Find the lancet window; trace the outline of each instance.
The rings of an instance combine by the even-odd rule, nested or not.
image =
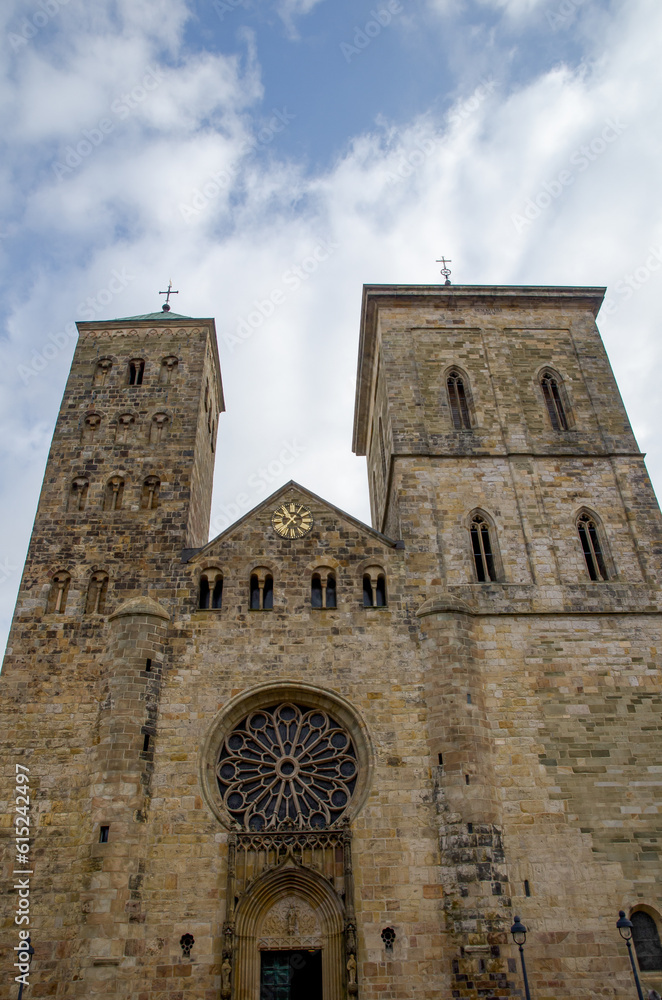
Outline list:
[[[466,378],[458,369],[452,369],[448,374],[446,380],[448,399],[452,422],[455,429],[470,429],[472,425],[467,393]]]
[[[470,527],[470,536],[476,576],[478,582],[492,582],[498,579],[495,556],[494,546],[489,523],[484,515],[476,512],[472,517]]]
[[[585,510],[579,516],[577,520],[577,528],[588,574],[592,581],[607,581],[609,576],[600,537],[601,533],[596,517]]]
[[[552,428],[557,431],[565,431],[569,429],[569,413],[567,405],[564,400],[565,395],[560,377],[550,369],[545,369],[540,376],[540,383],[548,414]]]

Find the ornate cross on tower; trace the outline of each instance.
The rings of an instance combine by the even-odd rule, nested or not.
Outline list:
[[[450,276],[451,272],[447,265],[452,262],[450,259],[448,261],[443,255],[442,258],[437,260],[438,263],[442,263],[442,268],[440,272],[445,279],[445,285],[451,285]]]
[[[166,295],[166,302],[162,306],[162,311],[166,312],[170,311],[169,299],[171,294],[179,294],[179,291],[172,291],[172,282],[170,278],[167,291],[160,291],[158,295]]]

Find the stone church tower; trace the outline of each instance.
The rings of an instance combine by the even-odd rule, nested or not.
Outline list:
[[[223,397],[213,321],[162,313],[83,324],[57,424],[0,683],[5,782],[3,975],[17,997],[26,929],[34,947],[29,996],[105,1000],[436,1000],[521,997],[521,970],[509,930],[517,913],[529,929],[525,950],[532,995],[538,1000],[633,996],[627,951],[615,927],[620,908],[630,917],[643,989],[662,989],[661,515],[595,325],[603,289],[435,286],[372,286],[364,288],[353,450],[367,456],[373,523],[370,528],[292,481],[207,543],[215,442]]]

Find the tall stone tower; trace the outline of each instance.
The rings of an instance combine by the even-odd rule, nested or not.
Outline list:
[[[355,452],[367,455],[373,523],[380,530],[405,542],[406,578],[421,622],[431,760],[436,766],[447,929],[463,927],[477,948],[465,947],[453,996],[474,996],[466,981],[476,979],[476,956],[486,957],[496,929],[507,929],[499,914],[513,906],[554,933],[565,934],[570,909],[577,919],[577,886],[587,940],[596,941],[606,905],[654,907],[659,935],[662,892],[651,884],[649,872],[659,871],[660,801],[660,589],[662,519],[595,323],[605,289],[488,287],[370,286],[364,288],[354,441]],[[561,969],[560,955],[550,968]]]

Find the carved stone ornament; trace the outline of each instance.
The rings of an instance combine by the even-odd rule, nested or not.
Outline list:
[[[319,948],[323,946],[323,938],[318,919],[312,907],[304,900],[293,895],[280,900],[268,912],[261,925],[259,937],[259,947],[265,949],[288,948]]]

